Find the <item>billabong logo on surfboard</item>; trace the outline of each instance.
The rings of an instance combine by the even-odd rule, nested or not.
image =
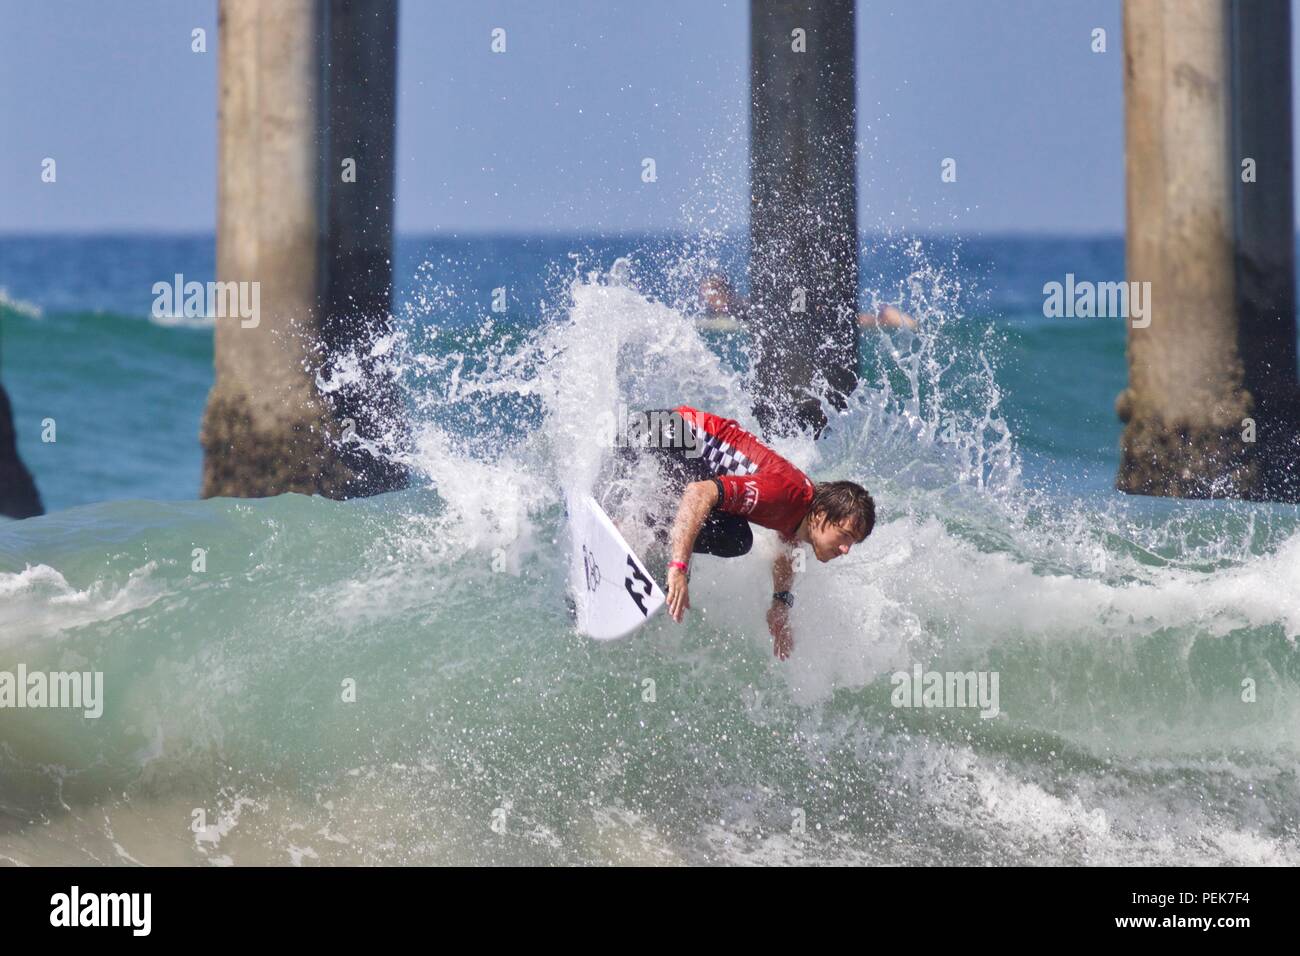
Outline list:
[[[652,582],[643,574],[631,555],[627,556],[627,564],[630,570],[630,575],[625,578],[625,588],[640,610],[643,616],[647,616],[649,612],[644,600],[651,595],[653,587]],[[643,592],[634,589],[634,578],[644,588]]]

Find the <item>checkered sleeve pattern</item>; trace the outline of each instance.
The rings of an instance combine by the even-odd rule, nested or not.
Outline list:
[[[758,466],[741,452],[726,442],[718,439],[711,435],[706,435],[702,448],[702,456],[714,474],[721,475],[753,474],[758,471]]]

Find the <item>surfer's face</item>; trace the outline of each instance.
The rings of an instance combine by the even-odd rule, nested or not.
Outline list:
[[[859,536],[849,520],[835,523],[828,520],[822,515],[814,515],[809,523],[810,529],[809,537],[815,554],[819,561],[826,562],[849,553],[853,545],[858,544]]]

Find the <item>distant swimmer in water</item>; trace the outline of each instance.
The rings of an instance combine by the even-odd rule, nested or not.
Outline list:
[[[737,331],[740,327],[740,322],[744,318],[745,304],[742,298],[736,295],[725,277],[715,274],[706,277],[699,282],[698,292],[704,314],[695,320],[700,327],[715,331]]]
[[[738,295],[725,277],[718,274],[712,274],[701,280],[698,288],[700,300],[705,314],[697,321],[704,327],[724,331],[737,329],[748,317],[748,305],[744,297]],[[899,329],[913,330],[918,326],[914,319],[893,305],[883,305],[876,314],[860,313],[857,318],[859,326],[866,328]]]
[[[806,543],[821,563],[846,555],[872,532],[875,522],[875,504],[867,489],[851,481],[815,482],[735,422],[682,404],[675,408],[648,411],[629,417],[627,454],[653,453],[679,501],[670,531],[660,527],[659,540],[668,542],[667,607],[674,621],[680,622],[690,605],[688,589],[689,561],[694,553],[729,558],[747,554],[753,543],[752,523],[778,531],[781,549],[773,564],[773,592],[766,618],[777,658],[786,659],[795,646],[789,622],[796,555]]]

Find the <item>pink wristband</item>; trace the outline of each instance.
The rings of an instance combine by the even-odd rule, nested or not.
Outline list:
[[[678,561],[671,561],[667,564],[669,568],[680,568],[684,573],[689,571],[688,564]]]

